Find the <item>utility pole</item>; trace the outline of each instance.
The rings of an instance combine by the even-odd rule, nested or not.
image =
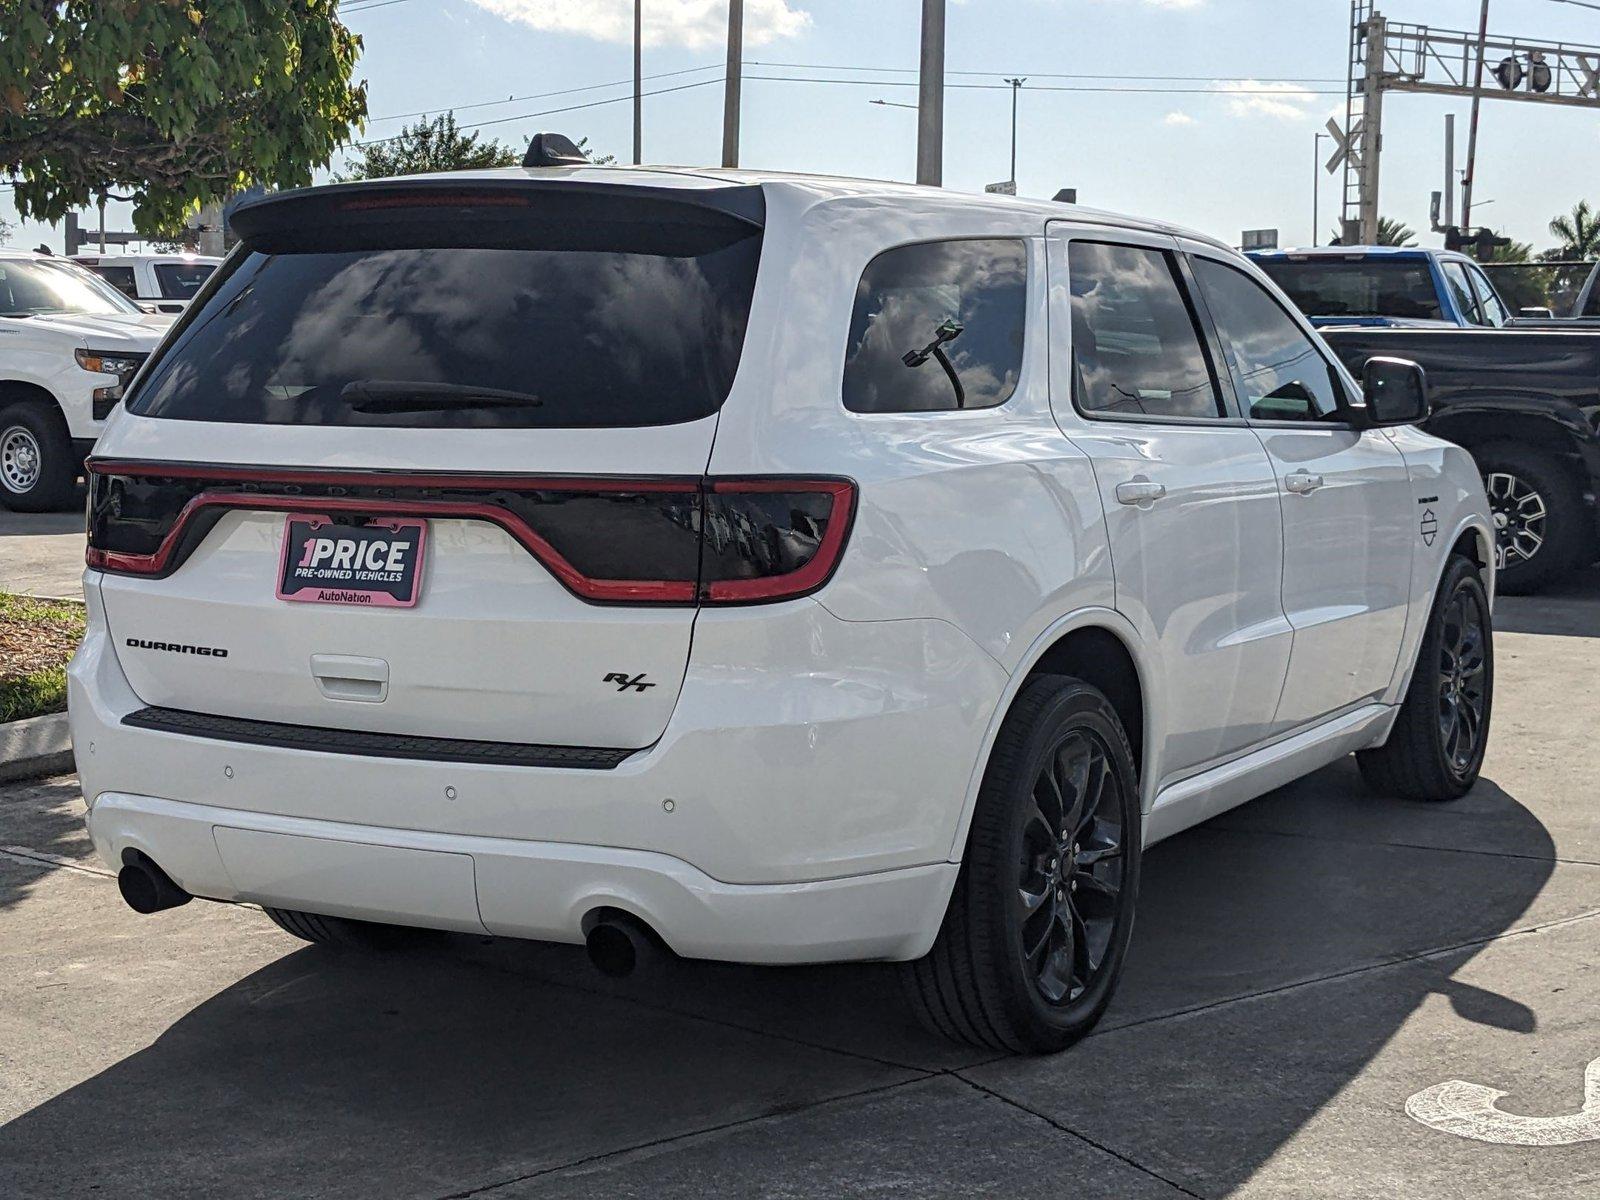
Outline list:
[[[917,160],[917,184],[942,186],[942,158],[945,34],[945,0],[923,0],[922,9]]]
[[[1020,88],[1026,83],[1026,78],[1009,78],[1004,81],[1012,87],[1011,142],[1010,170],[1009,179],[1014,186],[1017,178],[1016,166],[1017,140],[1018,98]]]
[[[743,0],[729,0],[729,21],[726,70],[722,162],[723,168],[736,168],[739,164],[740,119],[741,113]]]
[[[1469,128],[1466,173],[1463,183],[1462,206],[1462,228],[1471,228],[1472,193],[1475,181],[1475,165],[1483,80],[1489,10],[1489,0],[1483,0],[1477,44],[1472,101]]]
[[[1455,113],[1448,113],[1445,117],[1445,178],[1443,196],[1443,224],[1448,228],[1454,226],[1456,176],[1455,175]]]
[[[633,47],[633,162],[636,166],[642,163],[642,0],[634,0]]]
[[[1331,135],[1319,132],[1314,135],[1313,176],[1313,217],[1311,246],[1315,249],[1319,244],[1320,205],[1319,201],[1321,164],[1320,144],[1322,140],[1331,140]]]
[[[1359,244],[1372,245],[1377,243],[1379,226],[1379,190],[1382,137],[1383,78],[1386,41],[1386,20],[1375,11],[1367,21],[1365,74],[1363,78],[1362,109],[1364,118],[1360,138],[1360,155],[1363,168],[1358,212],[1359,222]]]

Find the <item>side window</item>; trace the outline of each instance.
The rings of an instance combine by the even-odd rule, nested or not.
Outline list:
[[[1442,264],[1443,274],[1456,304],[1465,316],[1470,324],[1481,326],[1488,324],[1481,310],[1477,299],[1472,290],[1465,270],[1461,263],[1453,261]]]
[[[1470,268],[1468,273],[1480,304],[1480,309],[1489,325],[1502,328],[1510,318],[1510,314],[1483,272],[1475,268]]]
[[[1073,393],[1076,406],[1088,415],[1217,418],[1225,411],[1171,252],[1148,248],[1073,240],[1068,248],[1074,369]]]
[[[113,286],[131,298],[137,298],[137,289],[133,266],[98,265],[90,268]]]
[[[1244,272],[1211,259],[1196,257],[1191,261],[1202,292],[1225,348],[1232,355],[1242,390],[1241,405],[1252,419],[1280,421],[1324,421],[1335,417],[1341,394],[1334,370],[1309,336],[1295,323],[1267,290]]]
[[[844,407],[861,413],[897,413],[986,408],[1004,403],[1013,394],[1021,371],[1026,314],[1027,250],[1020,240],[953,240],[904,246],[879,254],[867,267],[857,288],[846,354],[843,388]]]

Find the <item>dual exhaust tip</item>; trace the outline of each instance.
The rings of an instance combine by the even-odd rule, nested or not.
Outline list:
[[[592,965],[604,975],[616,978],[629,976],[640,966],[659,959],[668,953],[658,937],[645,923],[626,913],[614,910],[598,910],[586,934],[585,947]],[[127,905],[138,913],[148,915],[188,903],[193,897],[173,881],[149,856],[138,850],[128,849],[123,852],[123,865],[117,875],[118,889]]]

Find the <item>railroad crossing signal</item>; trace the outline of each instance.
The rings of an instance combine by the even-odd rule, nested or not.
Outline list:
[[[1344,221],[1346,242],[1372,243],[1377,234],[1382,102],[1387,93],[1402,92],[1494,99],[1600,108],[1600,47],[1485,36],[1481,45],[1484,87],[1476,89],[1481,43],[1478,34],[1389,21],[1374,9],[1372,0],[1353,0],[1346,119],[1343,130],[1330,121],[1337,148],[1329,170],[1343,168],[1345,176]]]

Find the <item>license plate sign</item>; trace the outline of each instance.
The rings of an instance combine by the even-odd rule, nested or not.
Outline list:
[[[277,592],[279,600],[379,607],[412,607],[418,602],[427,522],[420,519],[388,519],[365,525],[336,524],[326,516],[291,516],[286,519]]]

